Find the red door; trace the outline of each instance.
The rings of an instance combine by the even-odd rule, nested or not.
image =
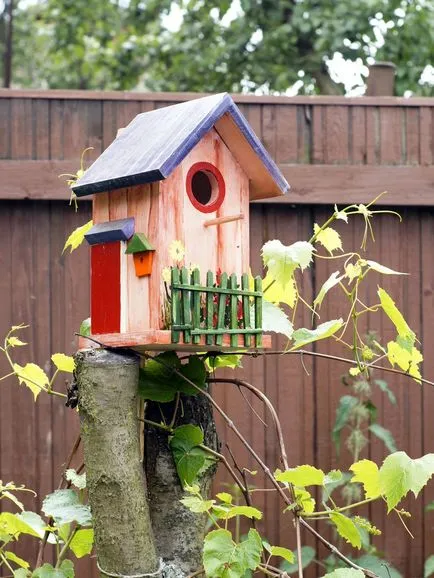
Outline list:
[[[107,242],[91,246],[91,334],[95,334],[120,333],[121,293],[120,271],[121,251],[121,241]]]

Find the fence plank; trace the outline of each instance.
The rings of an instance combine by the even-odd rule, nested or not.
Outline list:
[[[209,291],[206,295],[206,329],[211,330],[213,326],[214,308],[214,295]],[[213,287],[214,282],[213,279],[213,274],[212,270],[207,272],[206,283],[206,287]],[[212,335],[207,334],[205,339],[206,345],[212,345],[214,341]]]
[[[192,324],[194,329],[200,328],[201,324],[201,313],[200,309],[201,303],[200,296],[201,296],[199,291],[192,291]],[[200,273],[198,269],[195,269],[192,274],[192,278],[191,280],[193,286],[200,286]],[[194,334],[192,338],[192,343],[196,344],[200,343],[200,334]]]
[[[218,297],[217,322],[216,329],[222,329],[225,323],[226,305],[226,296],[223,292]],[[219,286],[222,290],[228,288],[228,277],[226,272],[222,272],[220,277]],[[222,345],[223,340],[223,336],[217,333],[215,341],[216,345]]]

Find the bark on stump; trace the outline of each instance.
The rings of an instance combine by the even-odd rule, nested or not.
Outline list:
[[[108,573],[131,575],[155,572],[158,567],[149,512],[139,439],[139,423],[137,419],[137,401],[139,358],[132,356],[121,355],[105,350],[86,350],[76,355],[80,418],[90,504],[93,518],[97,556],[100,567]]]

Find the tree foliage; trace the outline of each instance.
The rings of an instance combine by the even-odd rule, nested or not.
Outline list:
[[[178,0],[130,0],[123,2],[100,0],[38,0],[34,3],[20,2],[15,12],[13,80],[16,85],[55,88],[110,89],[135,89],[183,91],[284,92],[294,85],[302,93],[342,93],[344,88],[332,81],[327,64],[335,55],[360,65],[382,60],[393,61],[397,67],[397,95],[409,90],[417,94],[433,95],[433,82],[421,84],[421,74],[429,72],[434,48],[434,0],[347,0],[343,3],[332,0]]]

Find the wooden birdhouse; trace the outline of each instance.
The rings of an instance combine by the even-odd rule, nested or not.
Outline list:
[[[203,351],[228,347],[264,347],[268,341],[262,337],[261,317],[262,297],[260,279],[249,283],[249,201],[283,195],[290,187],[228,94],[219,94],[140,114],[128,125],[76,183],[73,189],[77,196],[93,195],[93,227],[86,236],[91,252],[91,335],[106,345],[161,350],[169,348]]]

